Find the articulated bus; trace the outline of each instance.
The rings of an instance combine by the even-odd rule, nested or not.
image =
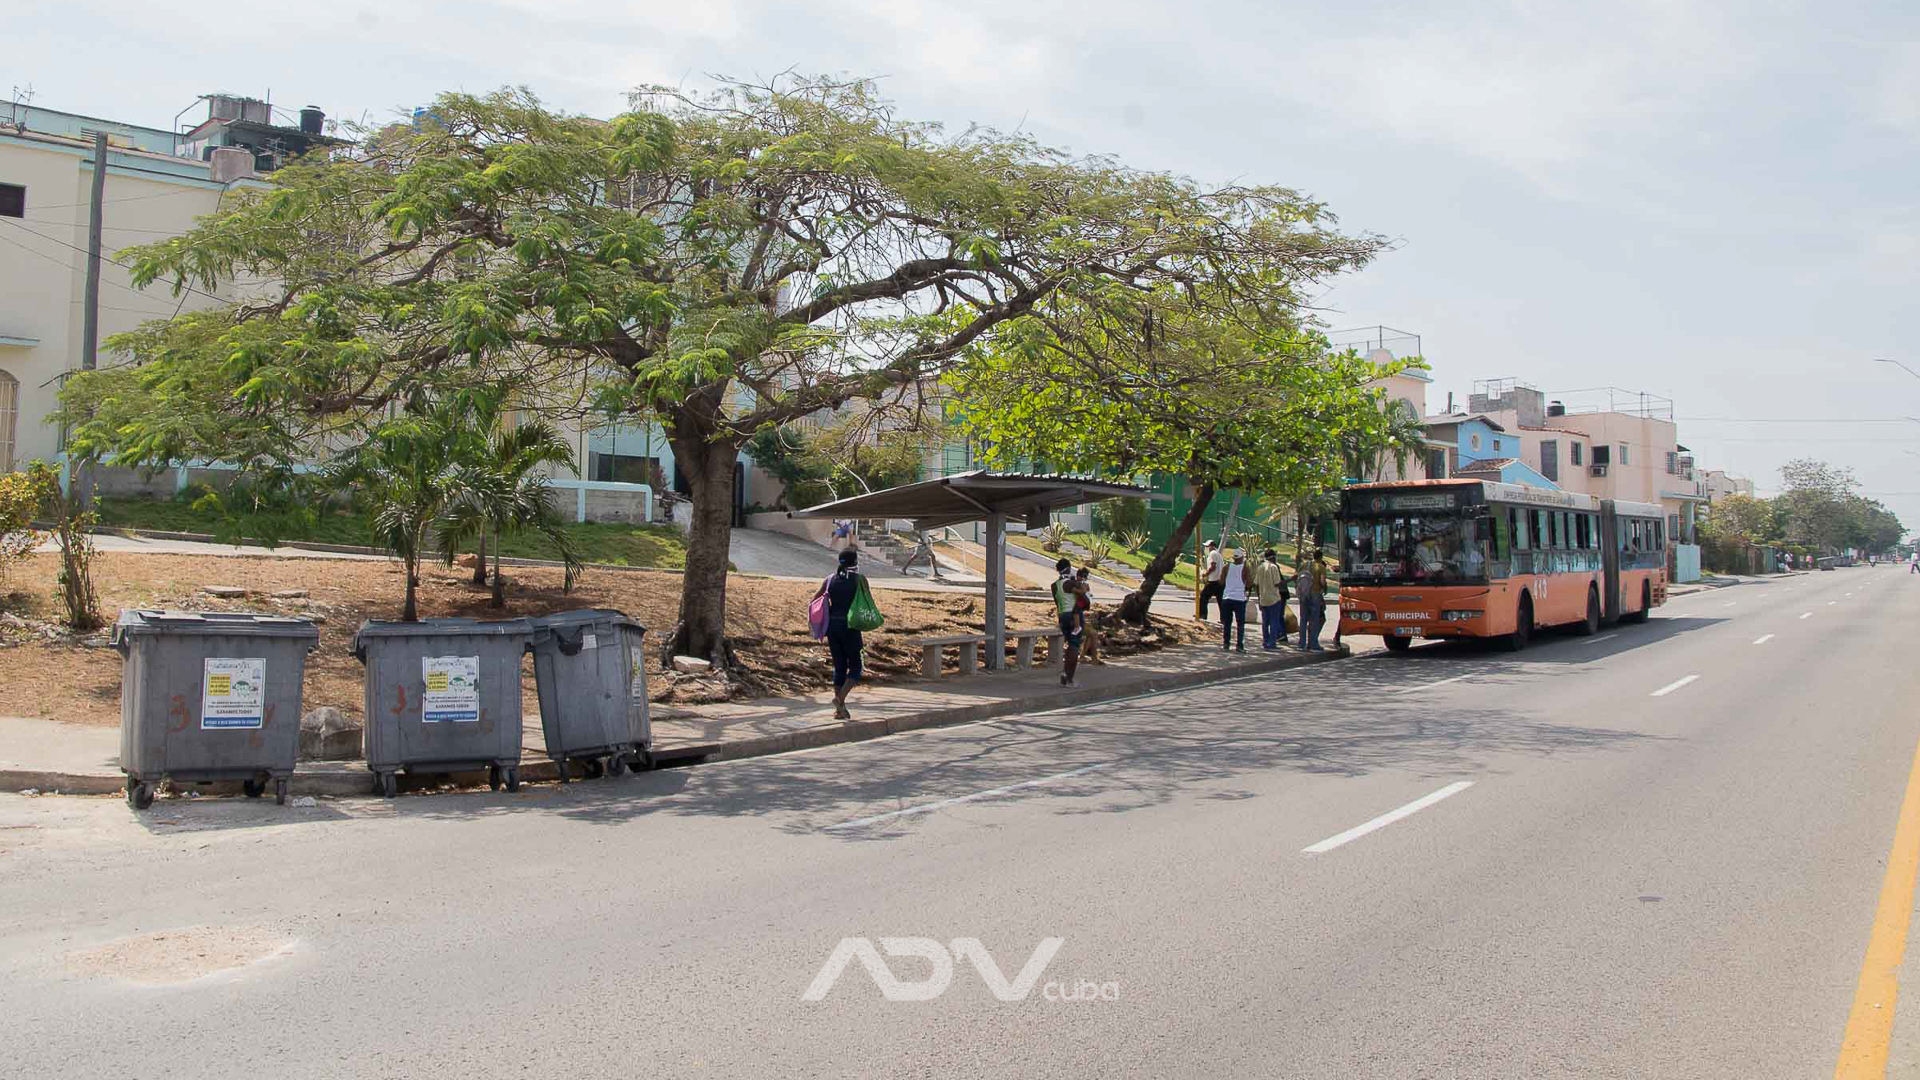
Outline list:
[[[1644,621],[1653,607],[1666,602],[1666,520],[1661,506],[1601,499],[1577,493],[1471,479],[1446,479],[1354,485],[1342,493],[1341,635],[1381,635],[1391,650],[1403,651],[1419,638],[1500,638],[1509,649],[1522,649],[1535,629],[1568,624],[1584,635],[1595,633],[1603,623]]]

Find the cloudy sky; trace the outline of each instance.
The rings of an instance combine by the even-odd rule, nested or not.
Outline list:
[[[244,5],[29,0],[9,18],[8,82],[32,85],[37,105],[163,127],[198,94],[222,89],[374,120],[427,101],[440,89],[525,84],[565,110],[611,116],[637,83],[700,85],[711,75],[767,76],[786,69],[880,77],[906,116],[1028,130],[1052,144],[1199,178],[1289,184],[1330,204],[1348,227],[1397,237],[1399,249],[1321,298],[1331,328],[1383,324],[1420,334],[1436,380],[1436,407],[1480,378],[1516,376],[1550,392],[1609,385],[1672,397],[1683,441],[1701,461],[1773,485],[1780,462],[1806,454],[1856,468],[1864,486],[1920,529],[1920,422],[1920,380],[1872,357],[1896,357],[1920,372],[1920,3],[1827,0],[1403,3],[1188,0],[1184,3],[872,0],[842,2],[521,0]]]

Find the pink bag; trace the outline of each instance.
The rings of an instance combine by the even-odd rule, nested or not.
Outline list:
[[[826,636],[829,616],[828,611],[829,607],[826,592],[826,582],[823,582],[820,592],[813,598],[809,608],[810,635],[816,640],[823,640]]]

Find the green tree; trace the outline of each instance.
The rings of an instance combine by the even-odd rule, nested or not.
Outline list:
[[[418,403],[415,408],[377,426],[360,443],[338,456],[328,467],[327,482],[338,489],[353,488],[365,506],[373,528],[387,548],[404,562],[406,582],[402,621],[418,621],[417,593],[420,563],[438,529],[449,562],[458,551],[463,532],[456,522],[466,508],[484,503],[486,478],[472,463],[481,456],[485,442],[484,428],[475,423],[475,401],[463,392],[438,401]]]
[[[540,533],[565,565],[564,587],[570,590],[582,566],[554,500],[547,469],[573,470],[575,459],[567,440],[551,422],[536,417],[512,426],[506,423],[505,397],[496,391],[474,394],[467,420],[483,437],[467,441],[462,488],[441,523],[443,551],[450,562],[457,549],[477,543],[483,569],[485,557],[485,536],[492,535],[494,556],[491,607],[505,608],[505,581],[500,562],[500,537],[527,532]]]
[[[114,343],[140,364],[139,386],[155,407],[84,425],[81,444],[131,462],[233,456],[228,449],[299,457],[321,440],[352,441],[386,424],[387,411],[473,383],[526,387],[546,415],[578,415],[595,407],[658,418],[693,489],[693,519],[674,650],[722,660],[734,464],[755,433],[854,401],[909,397],[995,327],[1025,317],[1049,297],[1082,295],[1111,283],[1138,290],[1206,288],[1218,308],[1269,303],[1284,285],[1363,261],[1381,242],[1327,232],[1322,209],[1285,188],[1197,185],[1177,177],[1129,170],[1105,159],[1072,159],[1020,135],[973,129],[956,134],[904,119],[866,82],[784,76],[773,85],[728,84],[708,98],[652,88],[635,95],[633,111],[608,123],[553,113],[526,91],[441,95],[426,121],[367,133],[355,149],[278,170],[267,193],[238,195],[189,234],[127,252],[139,287],[158,280],[243,297],[220,309],[185,315]]]
[[[1323,339],[1301,330],[1289,290],[1280,286],[1267,305],[1217,306],[1208,290],[1103,290],[1086,302],[1058,302],[995,335],[953,381],[962,426],[993,464],[1045,459],[1054,468],[1124,477],[1157,471],[1185,475],[1194,487],[1194,502],[1143,572],[1142,585],[1121,605],[1120,617],[1140,623],[1164,575],[1171,572],[1213,496],[1221,490],[1337,489],[1341,439],[1375,407],[1367,384],[1381,372],[1352,354],[1332,354]],[[1362,258],[1349,254],[1344,265],[1357,265]]]

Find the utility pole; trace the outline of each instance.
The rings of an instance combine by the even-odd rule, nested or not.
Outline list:
[[[97,131],[94,136],[93,153],[93,170],[89,216],[89,232],[83,313],[82,370],[93,371],[97,367],[99,300],[103,231],[103,207],[106,172],[107,135]],[[73,502],[83,512],[93,509],[94,479],[92,463],[88,462],[75,471],[73,477]]]

